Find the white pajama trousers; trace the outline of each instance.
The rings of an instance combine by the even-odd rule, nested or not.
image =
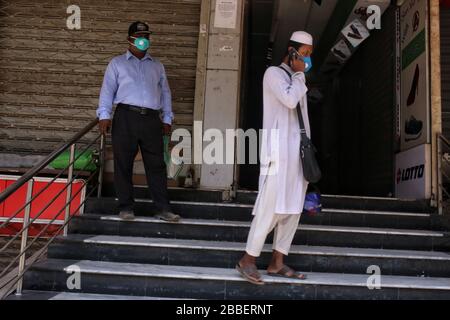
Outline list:
[[[288,255],[294,237],[297,230],[301,214],[275,214],[277,192],[276,183],[277,182],[276,175],[268,175],[257,197],[253,211],[254,216],[247,241],[246,253],[254,257],[259,257],[264,246],[268,234],[275,228],[274,232],[273,249],[285,255]]]

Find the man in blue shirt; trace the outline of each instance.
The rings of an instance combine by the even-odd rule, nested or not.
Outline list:
[[[157,209],[157,217],[164,220],[175,222],[181,218],[171,211],[167,188],[167,178],[163,152],[163,135],[170,135],[173,116],[171,101],[171,94],[164,67],[160,62],[152,58],[147,51],[150,45],[150,36],[151,32],[147,24],[137,21],[130,25],[127,38],[129,45],[128,51],[124,54],[113,58],[107,66],[100,95],[97,113],[101,133],[106,134],[111,126],[114,161],[114,179],[116,191],[119,201],[119,214],[122,219],[134,219],[134,202],[132,178],[134,161],[139,147],[143,158],[148,185]],[[113,104],[117,105],[113,118],[112,111]]]

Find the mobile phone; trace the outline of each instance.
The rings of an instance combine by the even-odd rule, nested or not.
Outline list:
[[[297,54],[295,50],[294,49],[290,49],[289,54],[289,56],[291,60],[296,59],[298,55]]]

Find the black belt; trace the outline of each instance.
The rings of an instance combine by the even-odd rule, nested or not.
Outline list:
[[[158,115],[158,117],[160,113],[159,110],[155,110],[153,109],[140,107],[126,104],[119,103],[118,106],[118,107],[127,109],[128,110],[136,112],[142,115]]]

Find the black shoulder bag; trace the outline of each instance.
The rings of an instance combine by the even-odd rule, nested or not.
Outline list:
[[[301,110],[300,101],[297,105],[297,112],[299,120],[301,134],[300,155],[301,160],[303,168],[303,173],[304,177],[308,182],[313,183],[317,183],[321,178],[322,174],[316,158],[316,154],[317,150],[307,135]],[[280,66],[280,68],[286,72],[292,80],[292,77],[289,71]]]

